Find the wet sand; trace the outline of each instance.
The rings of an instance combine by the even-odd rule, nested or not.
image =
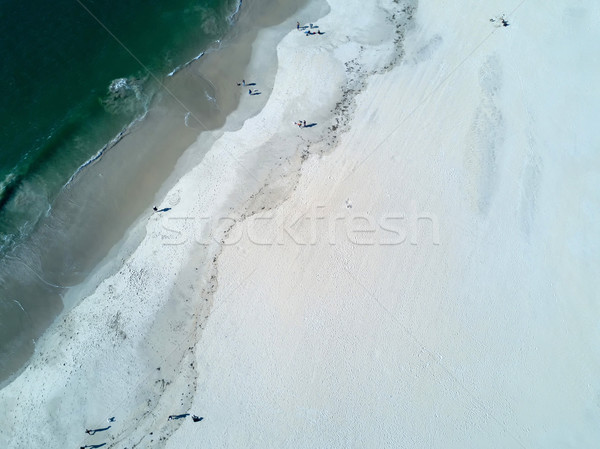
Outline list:
[[[116,138],[117,143],[105,151],[103,156],[79,172],[63,190],[27,244],[19,247],[6,258],[1,268],[3,296],[19,300],[14,305],[16,332],[22,334],[14,339],[10,357],[4,355],[0,368],[0,379],[7,378],[26,363],[34,349],[36,340],[55,319],[95,289],[100,279],[118,270],[124,255],[129,254],[144,236],[144,227],[140,225],[181,174],[200,161],[217,137],[225,130],[239,128],[245,119],[257,113],[267,100],[276,65],[275,48],[269,47],[261,48],[263,66],[247,71],[257,33],[262,29],[279,23],[301,6],[303,2],[283,2],[274,7],[252,1],[246,1],[237,18],[238,23],[224,41],[217,44],[192,64],[161,81],[164,87],[154,100],[146,117]],[[238,107],[245,91],[235,86],[244,76],[259,78],[265,85],[265,91],[236,115],[229,117]],[[197,143],[177,168],[177,162],[190,146]],[[124,249],[126,233],[133,234]],[[280,38],[284,31],[274,31]]]

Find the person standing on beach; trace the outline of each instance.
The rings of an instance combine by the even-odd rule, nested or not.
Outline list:
[[[298,21],[297,23],[297,29],[298,31],[300,29],[300,25]]]
[[[302,124],[304,128],[305,126],[306,128],[306,121],[304,120]]]

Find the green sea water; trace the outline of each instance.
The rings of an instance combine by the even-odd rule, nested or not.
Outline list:
[[[40,215],[46,212],[57,192],[77,169],[96,153],[127,124],[144,113],[156,88],[156,80],[192,58],[225,33],[231,25],[230,17],[236,10],[239,0],[122,0],[117,2],[104,0],[59,0],[52,2],[37,0],[3,0],[0,4],[0,60],[1,98],[0,123],[0,252],[17,243],[33,229]]]
[[[40,265],[40,247],[52,241],[53,227],[69,228],[69,217],[63,214],[47,220],[61,191],[73,176],[134,121],[143,118],[168,74],[196,57],[224,36],[232,28],[240,0],[66,0],[46,1],[0,0],[0,81],[0,299],[0,382],[15,369],[13,357],[31,350],[31,343],[59,311],[58,296],[62,290],[45,280],[42,270],[31,268]],[[61,259],[61,270],[78,264],[70,261],[71,252],[66,252]],[[43,239],[35,236],[40,223],[45,219]]]

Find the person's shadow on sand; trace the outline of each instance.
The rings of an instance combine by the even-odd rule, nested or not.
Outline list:
[[[86,429],[86,433],[90,435],[94,435],[96,432],[100,432],[108,430],[112,427],[110,426],[108,426],[104,428],[90,429]]]
[[[159,210],[159,209],[155,207],[153,208],[154,212],[162,213],[160,212],[166,212],[172,209],[168,207],[166,208],[164,208]]]
[[[317,123],[312,123],[308,124],[302,127],[306,128],[313,127],[317,125]]]
[[[168,418],[168,420],[176,420],[184,418],[190,415],[188,414],[190,413],[185,413],[187,414],[171,415]]]
[[[80,449],[86,449],[88,448],[93,449],[102,447],[106,445],[108,443],[104,443],[100,444],[92,445],[81,446]]]

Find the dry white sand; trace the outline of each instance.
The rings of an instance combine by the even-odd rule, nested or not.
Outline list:
[[[324,36],[306,36],[294,29],[278,46],[279,66],[268,104],[239,130],[220,137],[205,158],[170,191],[165,200],[175,213],[153,216],[147,225],[147,237],[118,273],[107,279],[44,337],[30,367],[0,394],[0,442],[6,447],[69,447],[107,442],[107,447],[219,447],[594,448],[600,446],[599,241],[595,227],[600,209],[598,130],[593,112],[600,99],[596,79],[600,49],[600,5],[592,1],[543,3],[527,1],[420,2],[414,13],[401,1],[328,0],[332,11],[316,23]],[[110,431],[84,439],[83,428],[102,427],[110,415],[118,416]],[[167,415],[189,412],[204,417],[204,421],[167,421]],[[505,12],[510,27],[497,27],[489,20]],[[313,5],[301,13],[311,21],[323,10]],[[202,217],[232,217],[210,228]],[[292,124],[298,118],[318,125],[302,130]]]
[[[591,448],[600,446],[600,374],[598,238],[594,229],[599,210],[599,134],[592,111],[600,96],[594,76],[598,69],[599,9],[596,3],[474,2],[419,2],[415,27],[406,37],[404,62],[390,72],[369,78],[368,88],[357,97],[357,109],[348,130],[332,153],[307,159],[296,191],[280,206],[240,225],[244,239],[225,249],[219,258],[219,284],[212,313],[196,351],[199,375],[192,410],[206,418],[200,425],[188,421],[169,441],[168,448],[221,447]],[[348,61],[351,46],[379,31],[363,2],[331,1],[332,12],[318,24],[333,31],[327,41],[338,47],[330,54],[302,43],[305,37],[290,36],[279,48],[282,68],[275,83],[313,87],[331,76],[323,68],[332,57]],[[378,51],[366,45],[356,64],[372,68],[370,58]],[[506,12],[510,26],[497,28],[488,20]],[[340,230],[331,237],[328,227],[337,217]],[[286,92],[287,109],[301,100]],[[373,230],[357,234],[343,231],[346,224],[352,229]],[[399,229],[398,236],[382,228]]]

